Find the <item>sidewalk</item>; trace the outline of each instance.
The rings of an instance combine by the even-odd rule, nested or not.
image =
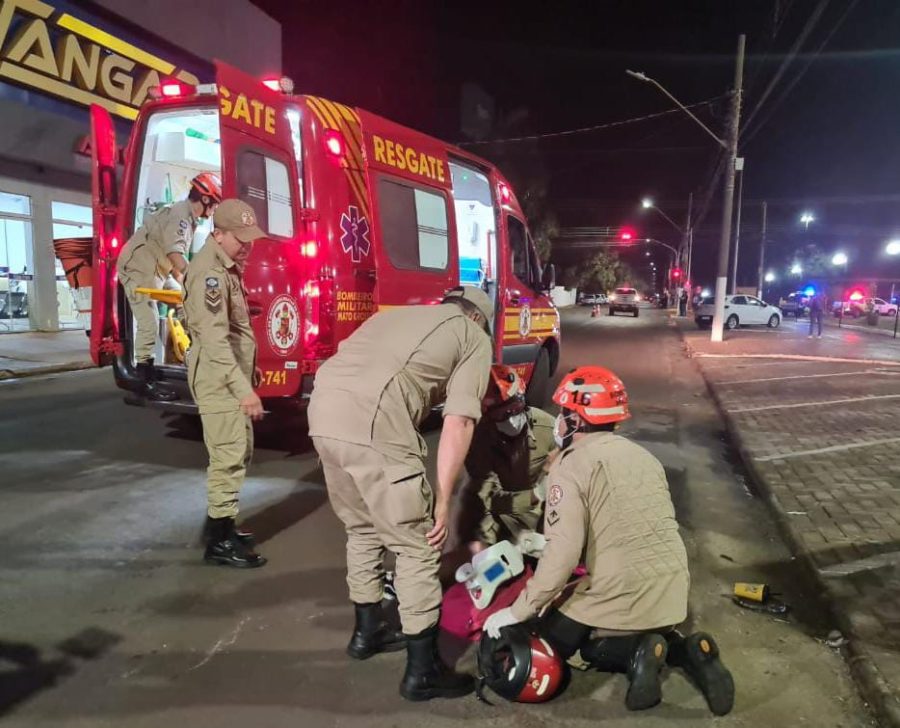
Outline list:
[[[0,335],[0,380],[88,368],[94,366],[90,359],[88,339],[84,330],[74,330],[49,333],[36,332],[5,334]]]
[[[711,344],[708,331],[698,331],[690,320],[674,319],[690,355],[698,364],[744,462],[762,495],[767,499],[795,553],[803,559],[821,587],[847,640],[845,656],[862,693],[884,726],[900,726],[900,465],[900,341],[859,335],[858,331],[828,327],[821,339],[806,339],[806,324],[771,329],[727,331],[725,343]]]

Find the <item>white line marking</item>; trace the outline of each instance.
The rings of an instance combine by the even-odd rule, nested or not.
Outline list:
[[[822,448],[772,455],[756,457],[753,459],[759,462],[765,462],[826,453],[889,444],[900,442],[900,437],[896,437],[858,443],[851,443],[826,447]]]
[[[230,634],[218,640],[206,654],[202,660],[187,670],[192,671],[201,668],[213,659],[222,650],[232,646],[237,640],[245,624],[249,621],[250,617],[242,617]]]
[[[900,361],[871,359],[828,357],[805,355],[779,354],[722,354],[694,352],[690,355],[694,358],[725,359],[741,358],[756,359],[776,359],[804,361],[861,364],[887,366],[900,366]]]
[[[868,395],[860,397],[821,401],[814,401],[801,403],[783,404],[754,407],[728,409],[727,412],[732,413],[741,413],[761,411],[776,409],[808,407],[809,406],[819,406],[843,403],[880,400],[885,399],[896,399],[900,398],[900,394],[891,394],[889,395]]]
[[[860,371],[833,373],[797,375],[778,377],[726,381],[716,382],[715,385],[727,385],[766,382],[801,379],[842,376],[847,376],[865,374],[895,374],[895,372],[878,372],[875,370],[864,370]]]

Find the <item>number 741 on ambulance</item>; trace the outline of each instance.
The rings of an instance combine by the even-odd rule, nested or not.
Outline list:
[[[193,87],[177,81],[165,82],[139,112],[123,154],[125,172],[119,180],[114,126],[107,111],[92,106],[93,193],[94,228],[91,353],[96,365],[112,365],[116,381],[122,389],[139,391],[133,351],[134,323],[116,276],[115,261],[122,246],[148,213],[187,196],[190,180],[201,172],[214,172],[221,177],[224,197],[240,198],[252,206],[265,237],[257,242],[243,272],[251,323],[259,345],[258,364],[264,375],[256,390],[271,409],[281,404],[302,405],[311,392],[315,372],[345,338],[378,309],[392,306],[437,304],[448,290],[461,284],[481,287],[495,302],[496,316],[491,323],[495,361],[515,366],[527,382],[530,403],[542,403],[560,355],[559,314],[547,294],[554,283],[553,267],[541,265],[515,192],[495,166],[473,154],[363,110],[318,97],[284,93],[286,81],[266,83],[217,62],[215,83]],[[161,305],[153,375],[180,395],[179,401],[153,405],[183,411],[193,411],[180,346]],[[209,233],[208,221],[197,228],[191,248],[196,253]],[[132,404],[150,404],[137,397],[129,397]]]

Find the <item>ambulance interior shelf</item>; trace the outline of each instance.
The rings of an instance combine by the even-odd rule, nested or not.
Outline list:
[[[213,107],[182,108],[158,111],[149,117],[145,129],[141,157],[141,165],[135,198],[135,216],[133,229],[137,229],[143,222],[145,213],[152,212],[186,198],[190,190],[190,180],[201,172],[221,173],[221,149],[218,111]],[[179,355],[179,342],[184,340],[173,328],[173,319],[169,318],[165,310],[161,310],[155,352],[155,361],[167,365],[182,366],[182,359]],[[211,231],[211,221],[201,221],[196,230],[188,254],[189,259],[202,247]],[[180,291],[166,289],[150,297],[169,306],[180,305]]]

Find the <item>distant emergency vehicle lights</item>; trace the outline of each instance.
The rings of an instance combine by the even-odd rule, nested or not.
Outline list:
[[[865,296],[860,290],[855,290],[850,294],[849,299],[852,301],[856,301],[860,300]]]
[[[323,136],[325,148],[328,153],[334,157],[339,157],[343,155],[344,151],[344,141],[342,135],[336,130],[329,129],[325,131]]]
[[[803,292],[805,296],[810,297],[815,295],[815,288],[812,286],[807,286],[804,290]]]

